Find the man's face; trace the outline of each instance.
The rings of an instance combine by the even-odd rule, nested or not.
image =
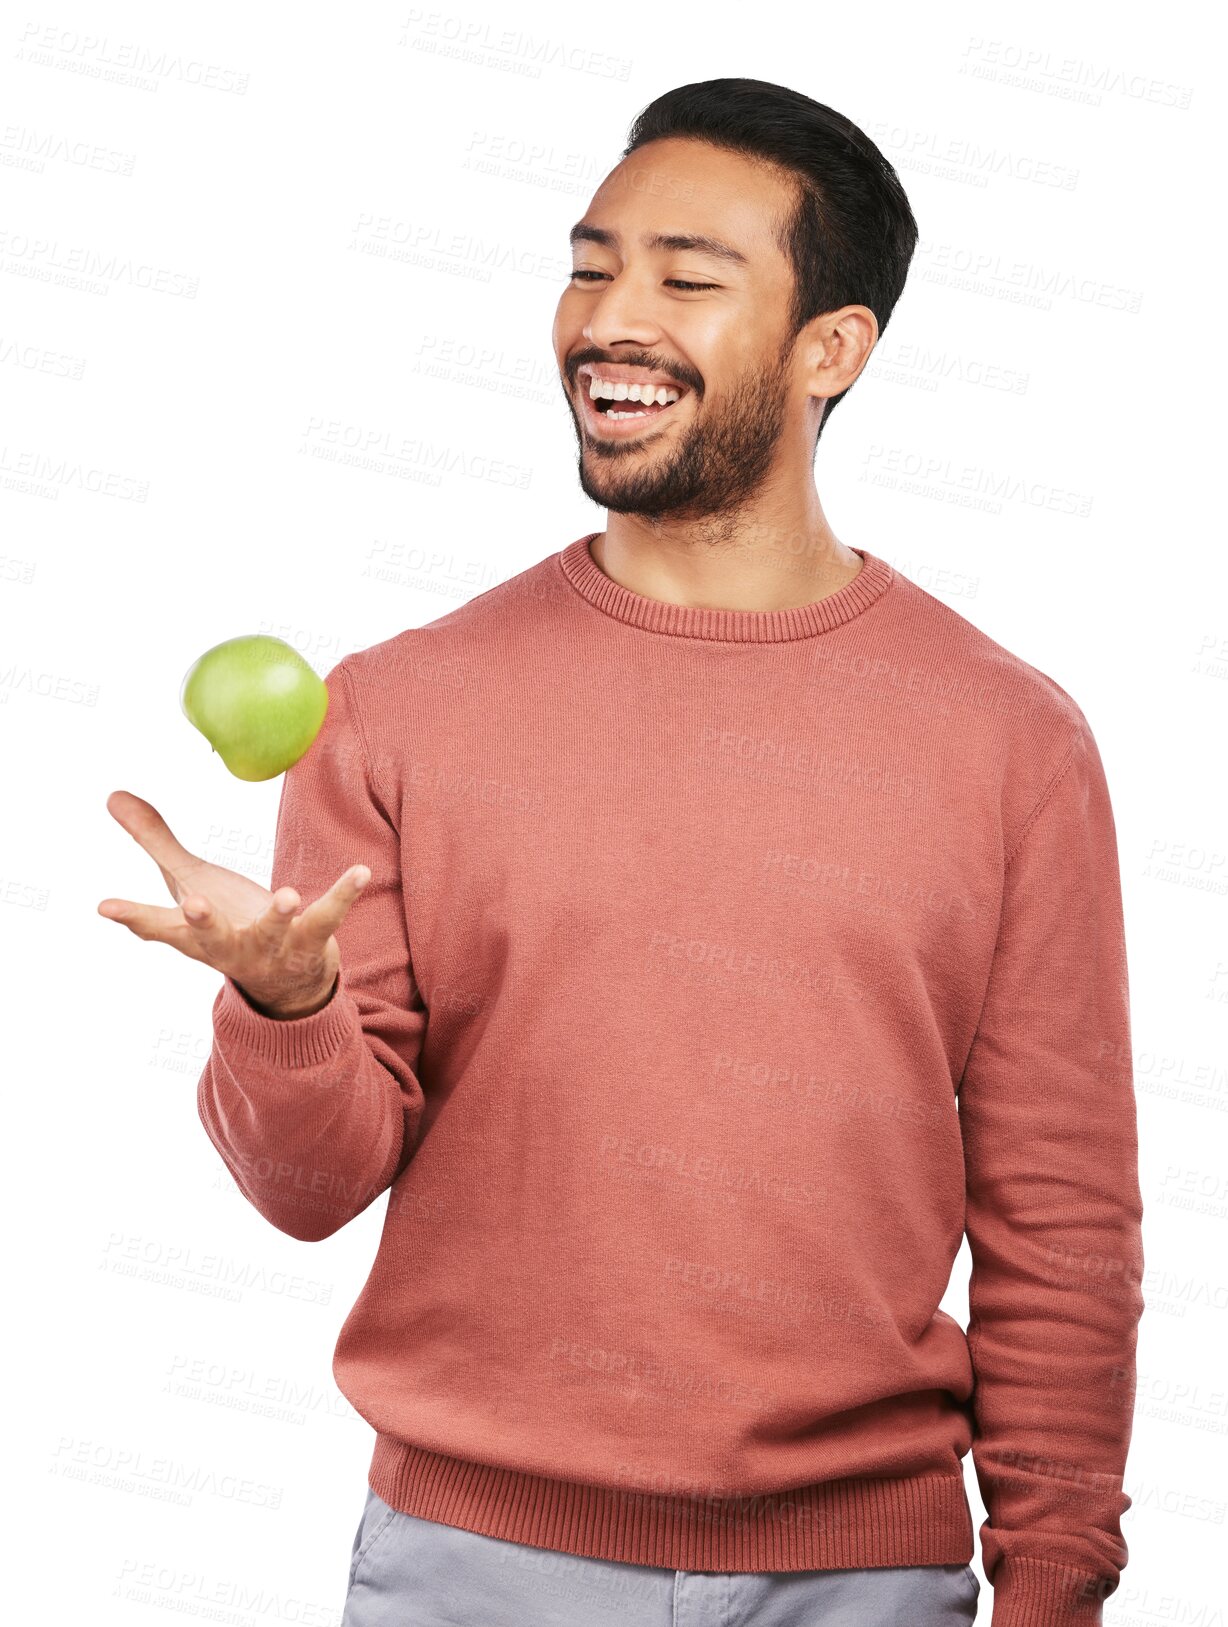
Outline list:
[[[580,234],[572,246],[573,275],[559,302],[552,333],[555,354],[579,444],[581,487],[591,500],[613,512],[695,519],[734,510],[761,488],[786,446],[812,448],[822,403],[799,386],[786,319],[793,290],[793,270],[771,235],[794,204],[786,179],[738,155],[697,140],[669,139],[640,147],[606,176],[579,225],[602,233],[599,242]],[[635,398],[600,402],[589,397],[594,376],[620,382],[669,378],[684,389],[678,402],[643,417],[610,418],[602,409],[631,414],[645,409]],[[702,247],[653,244],[653,236],[714,238],[742,255],[741,261]]]

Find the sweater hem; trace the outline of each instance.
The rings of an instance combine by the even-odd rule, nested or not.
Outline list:
[[[847,1478],[774,1493],[723,1499],[682,1497],[589,1485],[459,1460],[378,1432],[368,1475],[369,1488],[393,1509],[497,1539],[579,1556],[678,1570],[741,1573],[970,1563],[974,1553],[972,1518],[962,1474],[885,1478]]]

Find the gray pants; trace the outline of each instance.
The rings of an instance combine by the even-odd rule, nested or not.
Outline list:
[[[964,1627],[975,1620],[981,1584],[970,1566],[959,1564],[769,1573],[710,1573],[679,1571],[583,1557],[498,1539],[396,1511],[369,1489],[353,1546],[348,1588],[341,1627],[900,1627]]]

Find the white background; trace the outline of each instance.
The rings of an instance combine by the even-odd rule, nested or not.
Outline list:
[[[1129,942],[1147,1268],[1125,1530],[1132,1556],[1105,1622],[1209,1621],[1223,1592],[1228,1065],[1228,851],[1222,765],[1228,670],[1228,601],[1219,495],[1223,44],[1192,4],[1132,10],[1030,4],[855,8],[580,6],[265,9],[218,3],[189,9],[117,4],[9,11],[0,36],[0,611],[0,715],[8,775],[0,898],[6,958],[9,1378],[6,1426],[10,1619],[337,1623],[373,1436],[333,1386],[331,1348],[374,1256],[385,1200],[317,1246],[277,1233],[239,1196],[195,1115],[219,976],[96,915],[103,896],[168,902],[158,871],[103,806],[116,787],[151,799],[188,847],[267,882],[280,781],[240,783],[179,713],[179,682],[196,655],[225,638],[265,630],[294,643],[322,676],[345,654],[436,618],[605,522],[582,494],[549,332],[570,262],[566,234],[619,154],[634,113],[671,85],[735,73],[789,84],[854,118],[898,168],[922,232],[909,283],[876,353],[820,442],[816,481],[836,534],[885,558],[1070,691],[1093,725],[1114,798]],[[966,1321],[966,1246],[944,1306]],[[968,1459],[974,1523],[984,1515]]]

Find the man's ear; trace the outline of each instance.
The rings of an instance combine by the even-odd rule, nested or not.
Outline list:
[[[879,330],[875,314],[865,305],[848,305],[831,312],[823,313],[812,320],[799,337],[799,343],[807,357],[808,381],[816,387],[810,392],[817,397],[831,399],[847,390],[863,370],[878,340]]]

